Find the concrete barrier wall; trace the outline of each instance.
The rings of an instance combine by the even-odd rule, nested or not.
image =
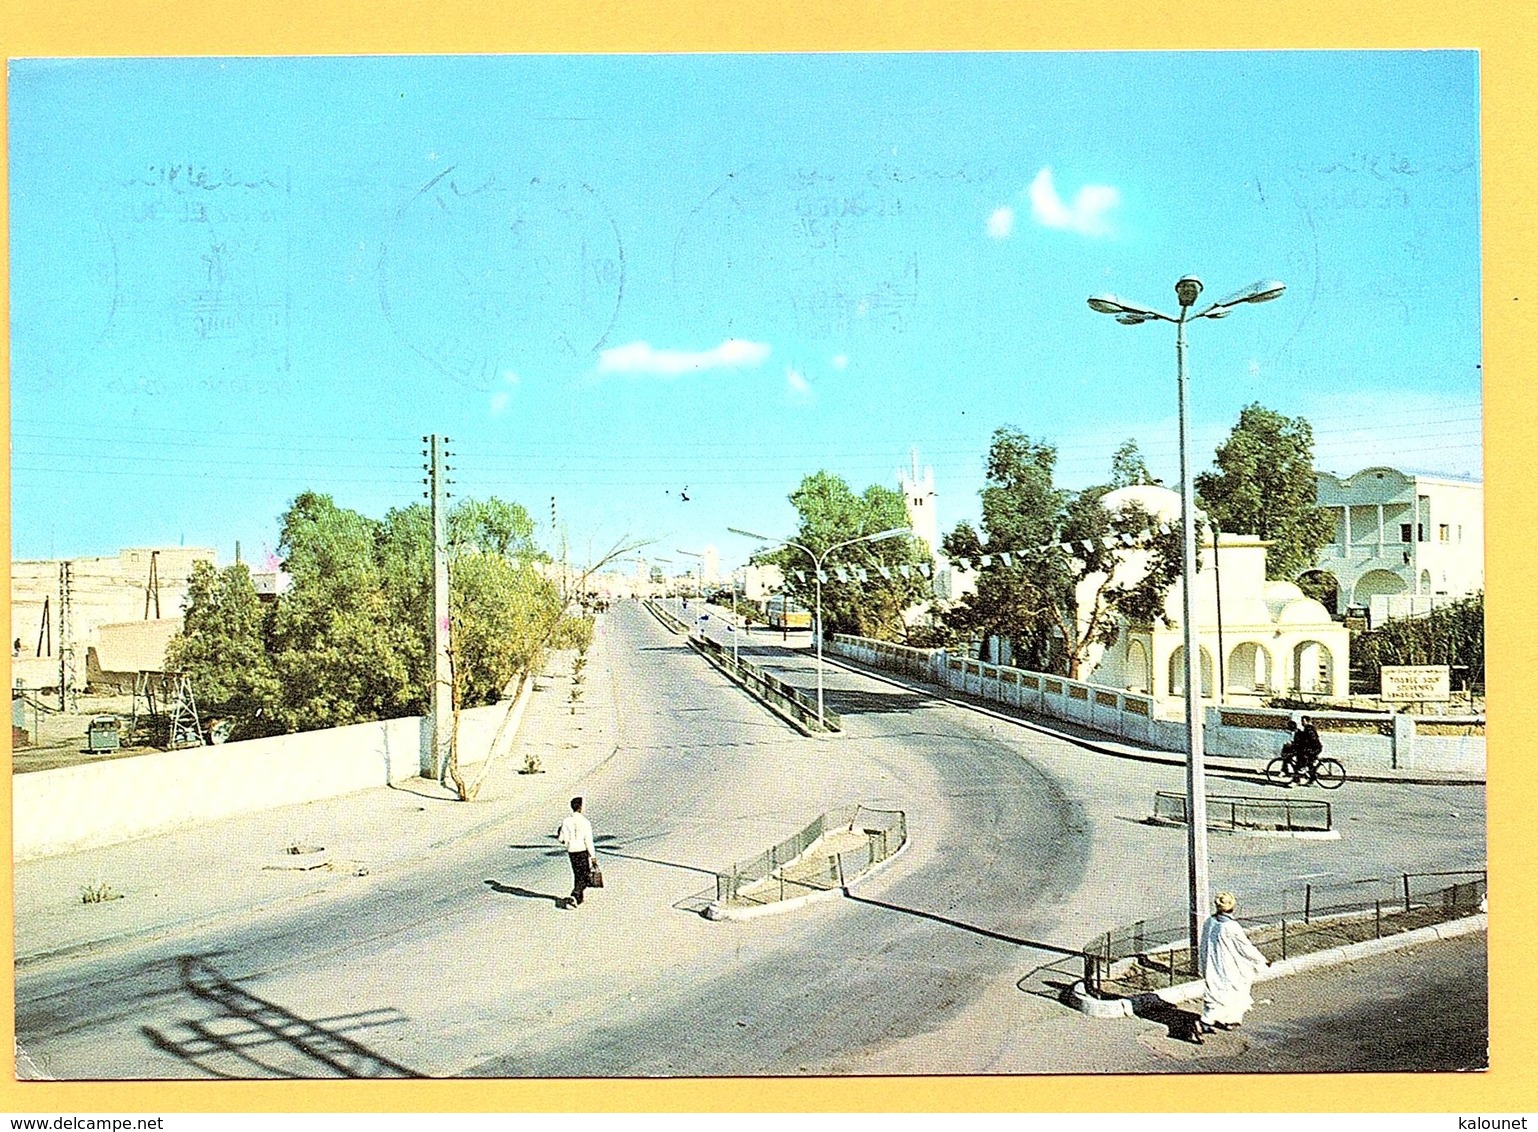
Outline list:
[[[828,650],[872,666],[916,676],[969,695],[1070,722],[1162,750],[1184,752],[1187,742],[1184,718],[1160,718],[1158,701],[1145,695],[980,661],[941,650],[920,650],[839,634]],[[1394,713],[1310,711],[1306,713],[1317,722],[1328,755],[1361,773],[1389,770],[1478,775],[1485,772],[1484,720],[1480,718],[1417,717]],[[1209,755],[1264,763],[1278,754],[1297,711],[1269,708],[1223,708],[1207,706],[1204,717],[1204,746]],[[1472,732],[1461,735],[1434,734],[1448,729]]]
[[[428,730],[424,717],[410,717],[338,728],[108,760],[12,776],[14,857],[21,860],[112,843],[230,815],[316,800],[400,781],[419,774]],[[485,760],[503,719],[525,701],[521,697],[516,706],[505,703],[461,712],[459,740],[462,760],[470,766]],[[506,728],[501,742],[511,742],[516,723]]]

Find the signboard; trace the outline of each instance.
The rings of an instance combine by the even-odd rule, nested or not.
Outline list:
[[[1385,666],[1381,668],[1380,700],[1388,702],[1449,701],[1450,697],[1449,667],[1445,665],[1423,666]]]

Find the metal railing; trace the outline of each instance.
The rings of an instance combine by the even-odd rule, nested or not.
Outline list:
[[[836,889],[897,852],[907,840],[906,817],[902,811],[882,810],[856,805],[823,813],[800,831],[760,854],[716,874],[716,901],[723,905],[764,905],[815,892]],[[817,852],[820,843],[829,851]]]
[[[1396,934],[1469,916],[1483,910],[1488,876],[1483,869],[1424,872],[1323,884],[1307,883],[1300,889],[1283,890],[1274,908],[1236,916],[1258,948],[1273,961]],[[1085,986],[1093,993],[1137,994],[1201,977],[1185,939],[1187,928],[1185,921],[1140,921],[1102,934],[1084,946]]]
[[[712,639],[690,637],[690,645],[709,659],[729,677],[739,683],[752,695],[793,716],[807,729],[837,732],[842,730],[842,716],[825,706],[820,716],[814,696],[734,655],[731,649]]]
[[[1207,801],[1208,828],[1223,830],[1250,830],[1296,832],[1327,832],[1333,828],[1331,804],[1323,801],[1296,799],[1277,799],[1231,796],[1208,796]],[[1187,822],[1186,797],[1182,792],[1156,791],[1153,820],[1183,824]]]

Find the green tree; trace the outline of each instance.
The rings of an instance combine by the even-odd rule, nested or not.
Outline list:
[[[296,498],[283,518],[279,547],[293,584],[278,606],[273,629],[274,666],[283,686],[280,713],[285,730],[296,731],[419,714],[426,709],[427,687],[414,677],[401,644],[403,629],[385,585],[387,571],[381,569],[380,547],[385,531],[381,522],[336,506],[331,497],[307,491]]]
[[[1267,554],[1267,577],[1290,581],[1316,564],[1318,551],[1331,537],[1330,519],[1318,505],[1311,427],[1305,418],[1290,418],[1255,403],[1244,408],[1228,438],[1215,452],[1216,471],[1196,475],[1195,486],[1202,507],[1223,531],[1254,535],[1272,542]]]
[[[929,593],[927,582],[913,567],[929,560],[920,544],[913,538],[894,538],[872,543],[859,543],[839,549],[823,563],[822,606],[825,635],[841,632],[895,641],[908,639],[904,613]],[[795,540],[819,556],[848,539],[910,525],[901,492],[873,484],[858,496],[842,478],[824,470],[805,477],[789,497],[800,518]],[[786,546],[755,555],[755,561],[777,565],[784,572],[788,594],[809,609],[814,608],[817,586],[811,558],[800,549]]]
[[[1382,665],[1448,665],[1466,668],[1465,676],[1476,688],[1484,685],[1485,641],[1484,594],[1480,593],[1434,610],[1427,616],[1391,619],[1379,628],[1354,635],[1351,644],[1352,667],[1375,687]]]
[[[255,591],[248,568],[239,563],[217,571],[210,563],[199,561],[193,567],[184,604],[182,629],[167,648],[166,669],[188,676],[205,718],[225,717],[233,723],[232,737],[249,738],[278,731],[281,725],[275,713],[278,687],[266,649],[267,615]]]
[[[1148,470],[1135,439],[1127,439],[1117,450],[1112,459],[1112,471],[1110,485],[1113,488],[1157,483]]]
[[[1164,620],[1165,597],[1180,574],[1179,534],[1157,532],[1154,518],[1138,505],[1127,502],[1112,510],[1103,503],[1109,487],[1100,485],[1075,493],[1054,487],[1056,449],[1005,427],[995,432],[988,463],[988,482],[982,493],[982,535],[963,523],[941,541],[951,560],[980,567],[974,592],[946,613],[946,620],[958,633],[1007,639],[1018,665],[1076,677],[1092,646],[1110,646],[1118,639],[1122,619],[1143,625]],[[1147,549],[1146,568],[1134,577],[1116,569],[1128,544],[1135,540]]]

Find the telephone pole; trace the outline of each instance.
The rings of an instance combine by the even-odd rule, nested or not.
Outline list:
[[[433,592],[434,648],[433,675],[430,697],[431,736],[429,748],[424,754],[421,770],[423,776],[438,781],[447,771],[452,731],[453,692],[450,644],[449,577],[446,538],[448,486],[452,481],[447,479],[448,438],[435,435],[422,438],[429,446],[423,453],[429,458],[427,483],[430,489],[426,494],[431,502],[431,520],[433,544]]]
[[[60,567],[60,600],[58,622],[60,649],[60,711],[72,711],[76,705],[74,653],[74,647],[70,632],[71,598],[72,579],[70,574],[71,562],[63,561]]]

